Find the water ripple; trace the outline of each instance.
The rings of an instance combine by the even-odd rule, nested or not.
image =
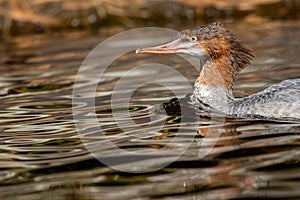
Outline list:
[[[90,48],[99,42],[99,37],[67,39],[48,39],[38,42],[36,47],[21,47],[14,50],[15,55],[28,55],[22,63],[10,62],[1,64],[0,87],[0,199],[159,199],[260,199],[264,198],[299,199],[300,124],[296,122],[270,121],[227,118],[205,115],[196,119],[173,115],[168,116],[156,113],[157,106],[173,97],[171,90],[183,96],[188,92],[186,87],[167,71],[162,72],[153,69],[135,71],[126,82],[131,83],[135,80],[149,81],[153,77],[169,83],[169,88],[154,84],[148,84],[137,89],[127,106],[122,98],[116,100],[112,109],[111,102],[114,86],[124,73],[139,64],[157,62],[156,58],[149,56],[138,57],[130,53],[122,56],[108,69],[93,95],[85,90],[91,86],[89,79],[98,79],[97,68],[110,52],[109,48],[101,56],[93,58],[94,66],[85,66],[85,81],[78,83],[82,95],[76,97],[80,103],[72,105],[72,89],[77,70]],[[252,93],[289,76],[300,76],[297,63],[298,58],[296,52],[299,45],[296,41],[300,41],[295,31],[300,31],[292,25],[277,26],[270,25],[270,29],[276,30],[272,37],[254,32],[248,36],[258,54],[253,66],[248,68],[240,75],[235,88],[235,95],[240,96]],[[185,63],[180,57],[160,57],[162,62],[175,68],[190,80],[194,80],[196,74],[191,74],[189,63]],[[165,166],[156,170],[142,173],[122,172],[114,169],[145,171],[158,166]],[[104,161],[111,159],[118,161],[112,169],[97,159]],[[81,111],[75,114],[81,118],[73,118],[72,108]],[[79,124],[81,129],[80,135],[74,123]],[[95,99],[96,105],[90,105],[91,98]],[[94,124],[90,119],[96,119],[99,124]]]

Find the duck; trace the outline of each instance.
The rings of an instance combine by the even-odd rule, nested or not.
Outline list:
[[[214,22],[209,24],[190,29],[188,29],[178,32],[175,38],[171,41],[157,46],[141,48],[136,50],[136,54],[186,54],[198,58],[202,66],[198,76],[194,84],[194,89],[191,95],[189,95],[189,101],[193,106],[206,111],[220,113],[230,116],[244,118],[252,118],[300,120],[300,79],[289,79],[273,85],[257,93],[242,97],[234,97],[233,92],[233,86],[237,76],[241,70],[250,64],[254,56],[247,44],[238,38],[220,22]]]

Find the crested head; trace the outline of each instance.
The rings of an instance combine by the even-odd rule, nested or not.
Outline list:
[[[226,88],[231,89],[236,76],[240,70],[246,67],[254,56],[251,51],[244,42],[240,40],[235,36],[219,22],[215,22],[205,26],[201,26],[196,28],[183,30],[177,34],[177,38],[192,38],[197,41],[197,48],[203,48],[205,53],[199,55],[200,59],[206,56],[206,62],[200,75],[197,80],[203,84],[217,86],[221,86]],[[210,59],[207,61],[207,57]]]
[[[202,61],[203,66],[200,75],[197,80],[202,84],[214,86],[218,86],[231,89],[237,73],[247,65],[254,56],[251,51],[247,48],[246,44],[236,37],[219,22],[215,22],[208,25],[186,30],[179,32],[174,40],[168,43],[154,47],[139,49],[137,53],[169,54],[179,53],[186,54],[197,57]]]
[[[217,59],[222,56],[226,56],[231,57],[231,60],[235,66],[231,66],[239,70],[243,68],[248,64],[250,64],[250,62],[254,56],[251,51],[244,42],[240,40],[235,36],[219,22],[214,22],[205,26],[201,26],[191,29],[187,29],[182,31],[177,34],[177,38],[189,38],[196,37],[197,42],[199,46],[199,48],[203,48],[211,59]]]

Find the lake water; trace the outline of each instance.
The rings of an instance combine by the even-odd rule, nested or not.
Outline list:
[[[176,96],[181,97],[190,92],[198,70],[179,55],[137,55],[132,51],[115,59],[102,75],[100,81],[99,69],[111,53],[120,50],[118,45],[108,48],[91,58],[91,62],[84,66],[84,73],[77,73],[84,59],[93,48],[106,38],[99,36],[89,36],[79,33],[63,35],[20,37],[15,39],[12,44],[3,45],[2,50],[0,82],[0,199],[7,199],[170,199],[300,199],[300,123],[294,122],[271,121],[224,118],[220,116],[192,118],[156,113],[158,106]],[[241,72],[235,84],[234,92],[236,96],[243,96],[254,93],[282,80],[300,77],[299,53],[300,49],[300,27],[298,22],[273,22],[260,25],[238,24],[230,27],[233,32],[248,43],[256,56],[252,64]],[[113,99],[114,103],[112,108],[112,95],[126,91],[131,84],[138,86],[127,103],[122,97]],[[139,46],[148,45],[153,39],[146,35],[144,40],[139,41]],[[159,63],[169,66],[174,70],[154,66],[148,63]],[[177,76],[174,69],[188,81],[184,84]],[[122,46],[130,45],[133,41],[123,41]],[[115,88],[121,79],[124,87]],[[153,41],[165,41],[164,36]],[[146,63],[148,67],[134,68]],[[73,93],[74,86],[78,89],[78,93]],[[161,80],[162,85],[152,80]]]

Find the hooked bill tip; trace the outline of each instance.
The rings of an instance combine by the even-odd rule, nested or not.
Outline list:
[[[134,52],[137,54],[139,54],[140,50],[141,49],[138,49]]]

